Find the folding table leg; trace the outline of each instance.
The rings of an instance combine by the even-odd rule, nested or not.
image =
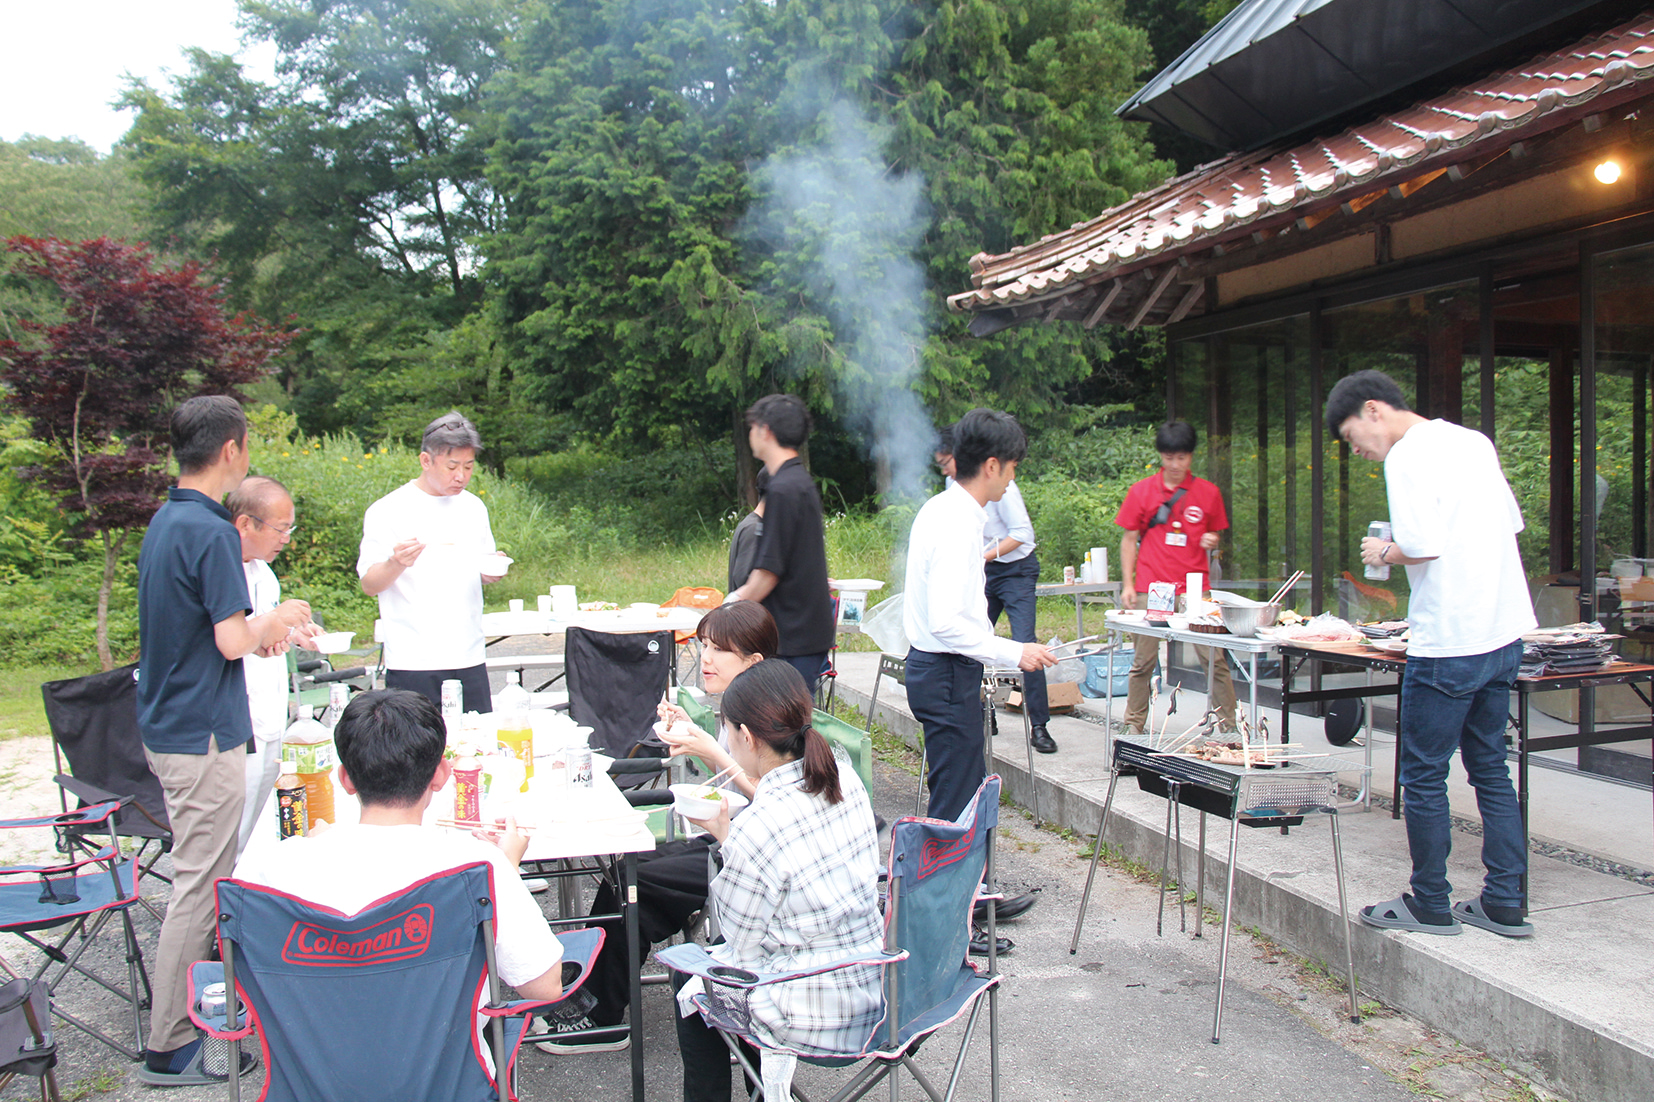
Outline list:
[[[1111,766],[1110,782],[1100,814],[1093,855],[1073,933],[1070,950],[1071,955],[1076,954],[1079,939],[1102,850],[1104,835],[1119,774],[1118,766]]]
[[[1232,919],[1233,890],[1235,877],[1237,848],[1241,826],[1239,822],[1231,820],[1231,833],[1226,880],[1223,925],[1220,937],[1219,977],[1214,1016],[1212,1043],[1216,1044],[1220,1042],[1222,1016]]]
[[[1346,956],[1347,979],[1350,998],[1350,1019],[1352,1023],[1360,1023],[1360,1017],[1357,1000],[1356,975],[1354,970],[1351,925],[1348,915],[1337,808],[1329,808],[1333,849],[1339,900],[1339,920],[1342,927]]]
[[[630,1005],[629,1014],[631,1041],[631,1075],[633,1102],[645,1102],[644,1071],[641,1019],[642,1015],[641,954],[639,925],[636,907],[637,901],[636,854],[628,852],[623,857],[620,899],[623,903],[630,983]]]
[[[1159,884],[1157,915],[1157,936],[1163,936],[1164,899],[1170,868],[1170,859],[1173,836],[1173,824],[1174,810],[1177,806],[1181,786],[1177,781],[1168,779],[1168,799],[1161,873]]]
[[[1203,899],[1207,828],[1207,811],[1201,810],[1199,814],[1199,851],[1197,861],[1197,884],[1195,905],[1197,917],[1196,931],[1193,936],[1197,938],[1203,938],[1204,914]]]

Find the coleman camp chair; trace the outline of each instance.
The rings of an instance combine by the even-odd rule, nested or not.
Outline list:
[[[832,1100],[858,1099],[903,1066],[935,1102],[952,1102],[985,994],[989,994],[992,1097],[998,1097],[997,1023],[993,1001],[1001,977],[978,972],[968,959],[972,909],[988,865],[999,805],[1000,777],[988,776],[957,823],[906,817],[892,824],[884,953],[875,958],[854,957],[803,973],[761,974],[722,965],[703,946],[688,943],[661,950],[656,955],[667,967],[700,977],[706,988],[694,1001],[704,1018],[721,1033],[752,1081],[766,1084],[754,1097],[777,1093],[769,1102],[789,1102],[776,1074],[766,1080],[760,1069],[751,1066],[736,1039],[752,1041],[747,1006],[748,992],[758,987],[842,967],[883,967],[887,1013],[858,1050],[832,1054],[764,1050],[765,1054],[831,1067],[866,1061]],[[912,1057],[918,1044],[944,1026],[968,1014],[967,1023],[944,1090],[933,1085]],[[899,1097],[899,1084],[892,1078],[891,1098]]]
[[[267,1073],[263,1102],[359,1102],[364,1099],[395,1099],[399,1102],[487,1102],[515,1100],[514,1065],[528,1015],[555,1003],[533,1000],[504,1001],[494,958],[492,873],[488,862],[476,862],[428,877],[349,916],[284,893],[229,878],[216,881],[220,961],[192,964],[192,1018],[211,1038],[230,1043],[223,1068],[240,1066],[240,1042],[257,1029]],[[582,929],[559,934],[564,951],[564,998],[578,990],[603,939],[602,930]],[[241,994],[210,1015],[200,1006],[203,990],[214,982]],[[239,1076],[228,1076],[232,1100],[240,1097]],[[479,1042],[476,1020],[479,1013],[489,1021]]]
[[[89,854],[80,846],[58,865],[25,865],[0,868],[0,933],[12,934],[41,951],[44,957],[30,979],[44,982],[52,998],[52,1013],[132,1059],[141,1059],[144,1042],[142,1011],[151,1004],[151,990],[131,917],[131,908],[138,902],[141,869],[135,860],[122,854],[122,832],[115,818],[125,800],[101,803],[56,816],[0,821],[0,829],[50,829],[58,833],[104,834],[110,843]],[[86,1019],[63,1010],[59,987],[74,973],[121,997],[130,1015],[129,1044],[113,1038]],[[82,959],[111,920],[116,918],[124,935],[124,956],[128,974],[125,987],[96,971]],[[55,942],[39,935],[62,929]],[[14,976],[19,972],[1,958],[0,965]]]

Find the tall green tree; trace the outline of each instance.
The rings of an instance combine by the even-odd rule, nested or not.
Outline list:
[[[481,301],[477,239],[495,227],[499,205],[483,173],[484,147],[474,136],[483,86],[501,66],[501,47],[515,20],[512,0],[241,0],[244,31],[278,47],[277,77],[270,85],[251,80],[230,57],[191,50],[191,70],[167,92],[134,83],[124,101],[139,113],[124,143],[158,196],[155,214],[163,229],[197,255],[212,254],[223,268],[234,302],[270,316],[291,316],[303,330],[282,365],[281,379],[307,432],[348,428],[372,438],[452,404],[505,407],[510,389],[482,363],[455,359],[455,332]],[[432,372],[443,376],[432,393]]]
[[[1116,0],[765,2],[761,0],[577,0],[550,5],[524,27],[492,105],[498,121],[490,175],[506,206],[506,229],[491,240],[488,269],[498,321],[538,400],[573,412],[589,429],[642,435],[667,424],[732,425],[738,460],[744,456],[738,413],[754,395],[781,385],[803,394],[833,423],[851,421],[869,386],[893,374],[944,413],[991,401],[1028,413],[1050,410],[1061,388],[1109,357],[1103,338],[1054,328],[978,342],[944,311],[943,297],[961,286],[969,258],[1090,217],[1164,176],[1140,132],[1111,115],[1148,63],[1147,39],[1127,24]],[[913,318],[896,322],[886,315],[907,262],[916,266]]]

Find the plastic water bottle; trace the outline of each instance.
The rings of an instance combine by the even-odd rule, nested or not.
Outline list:
[[[533,736],[529,716],[531,698],[529,693],[521,687],[519,671],[507,671],[507,682],[494,701],[497,714],[497,740],[500,752],[509,754],[523,764],[524,774],[521,784],[521,791],[528,792],[528,781],[533,775]]]
[[[292,763],[306,790],[305,800],[308,824],[324,821],[334,822],[334,793],[330,774],[335,764],[335,753],[331,732],[314,718],[312,706],[300,704],[298,719],[288,727],[282,738],[282,761]]]

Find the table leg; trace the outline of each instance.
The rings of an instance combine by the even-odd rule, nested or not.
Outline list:
[[[1398,679],[1396,737],[1394,757],[1394,772],[1392,792],[1392,820],[1401,818],[1403,793],[1400,777],[1402,740],[1404,736],[1404,716],[1403,699]],[[1405,676],[1401,674],[1398,678]]]
[[[1257,663],[1258,655],[1256,651],[1251,651],[1249,657],[1250,705],[1252,730],[1256,732],[1260,730],[1259,722],[1258,684]]]
[[[1297,666],[1287,655],[1281,654],[1280,659],[1282,676],[1281,727],[1280,741],[1284,745],[1288,742],[1291,707],[1289,700],[1292,690],[1292,685]]]
[[[1204,872],[1206,851],[1207,815],[1206,810],[1201,810],[1199,818],[1199,851],[1197,859],[1197,879],[1196,902],[1197,923],[1194,938],[1203,938],[1204,913],[1203,904]]]
[[[1524,911],[1528,902],[1528,877],[1526,872],[1529,831],[1528,808],[1528,764],[1527,735],[1529,715],[1528,694],[1521,681],[1517,681],[1518,706],[1517,727],[1518,755],[1518,798],[1523,840],[1524,872],[1520,880],[1520,889]]]
[[[1104,834],[1119,774],[1118,766],[1112,766],[1109,785],[1100,815],[1093,855],[1075,926],[1070,949],[1071,955],[1075,954],[1102,850]]]
[[[1173,801],[1175,829],[1175,842],[1177,879],[1176,881],[1180,920],[1180,932],[1187,933],[1186,890],[1184,879],[1181,827],[1181,800]]]
[[[1157,936],[1163,936],[1164,899],[1170,870],[1173,833],[1173,816],[1181,786],[1179,782],[1168,779],[1168,800],[1165,825],[1161,876],[1159,880],[1159,887],[1157,911]]]
[[[1220,938],[1219,976],[1214,1017],[1212,1044],[1220,1043],[1221,1023],[1232,917],[1233,889],[1234,885],[1238,839],[1241,825],[1231,819],[1231,834],[1226,881],[1223,926]]]
[[[1370,666],[1365,669],[1365,681],[1369,694],[1364,702],[1365,718],[1364,751],[1365,770],[1361,792],[1359,798],[1365,810],[1371,810],[1371,795],[1374,699],[1370,692],[1373,682],[1373,672]]]
[[[1085,637],[1083,625],[1082,598],[1077,591],[1074,595],[1076,619],[1076,632],[1074,638],[1077,640]]]
[[[1339,899],[1339,920],[1342,927],[1346,956],[1347,980],[1350,997],[1350,1022],[1359,1023],[1360,1017],[1357,999],[1356,976],[1353,963],[1352,937],[1346,897],[1337,808],[1329,808],[1335,868]]]
[[[629,1015],[631,1038],[631,1074],[633,1102],[645,1102],[644,1067],[641,1020],[642,1014],[641,955],[640,937],[637,910],[636,854],[626,853],[622,863],[622,887],[621,898],[624,902],[624,923],[627,945],[628,973],[630,977],[630,1004]]]

